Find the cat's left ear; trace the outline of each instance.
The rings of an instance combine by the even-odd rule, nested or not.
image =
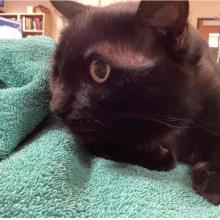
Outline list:
[[[187,1],[146,1],[142,0],[139,5],[136,15],[135,20],[137,22],[141,25],[147,25],[153,28],[160,34],[164,36],[170,36],[174,38],[177,38],[183,31],[187,23],[187,20],[189,12],[189,2]]]
[[[76,2],[68,0],[69,1],[50,0],[51,4],[68,20],[72,20],[75,16],[83,12],[92,7],[92,6],[83,5],[83,4]]]

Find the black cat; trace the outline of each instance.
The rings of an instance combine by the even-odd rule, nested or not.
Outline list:
[[[56,113],[92,154],[113,160],[136,164],[150,169],[161,170],[169,170],[175,167],[177,160],[191,164],[194,189],[209,201],[215,204],[220,204],[220,83],[218,67],[211,57],[208,46],[196,30],[188,24],[189,3],[185,1],[147,1],[120,3],[101,8],[85,6],[78,3],[65,1],[53,1],[53,5],[69,19],[70,24],[63,32],[55,54],[53,70],[50,82],[52,97],[50,107],[52,112]]]

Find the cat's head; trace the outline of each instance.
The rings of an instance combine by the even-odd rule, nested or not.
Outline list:
[[[89,7],[78,3],[66,1],[53,1],[54,6],[71,22],[64,31],[55,54],[53,71],[51,81],[52,100],[50,104],[51,111],[56,113],[75,132],[91,132],[95,129],[103,130],[123,126],[129,129],[129,119],[144,119],[143,115],[151,114],[180,116],[186,113],[186,101],[183,97],[186,95],[188,86],[187,75],[183,67],[185,50],[187,46],[187,20],[189,9],[188,1],[147,1],[120,3],[104,7]]]

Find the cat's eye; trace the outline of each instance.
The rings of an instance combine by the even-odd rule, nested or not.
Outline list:
[[[111,70],[110,66],[104,62],[99,60],[95,60],[91,62],[90,67],[90,74],[93,80],[98,83],[104,83],[108,78],[110,74]]]

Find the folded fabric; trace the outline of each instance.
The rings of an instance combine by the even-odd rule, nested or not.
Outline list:
[[[51,65],[51,55],[55,45],[50,38],[42,37],[32,37],[21,40],[0,40],[0,159],[10,154],[17,145],[25,136],[33,131],[33,130],[48,113],[48,107],[49,97],[46,82]]]

